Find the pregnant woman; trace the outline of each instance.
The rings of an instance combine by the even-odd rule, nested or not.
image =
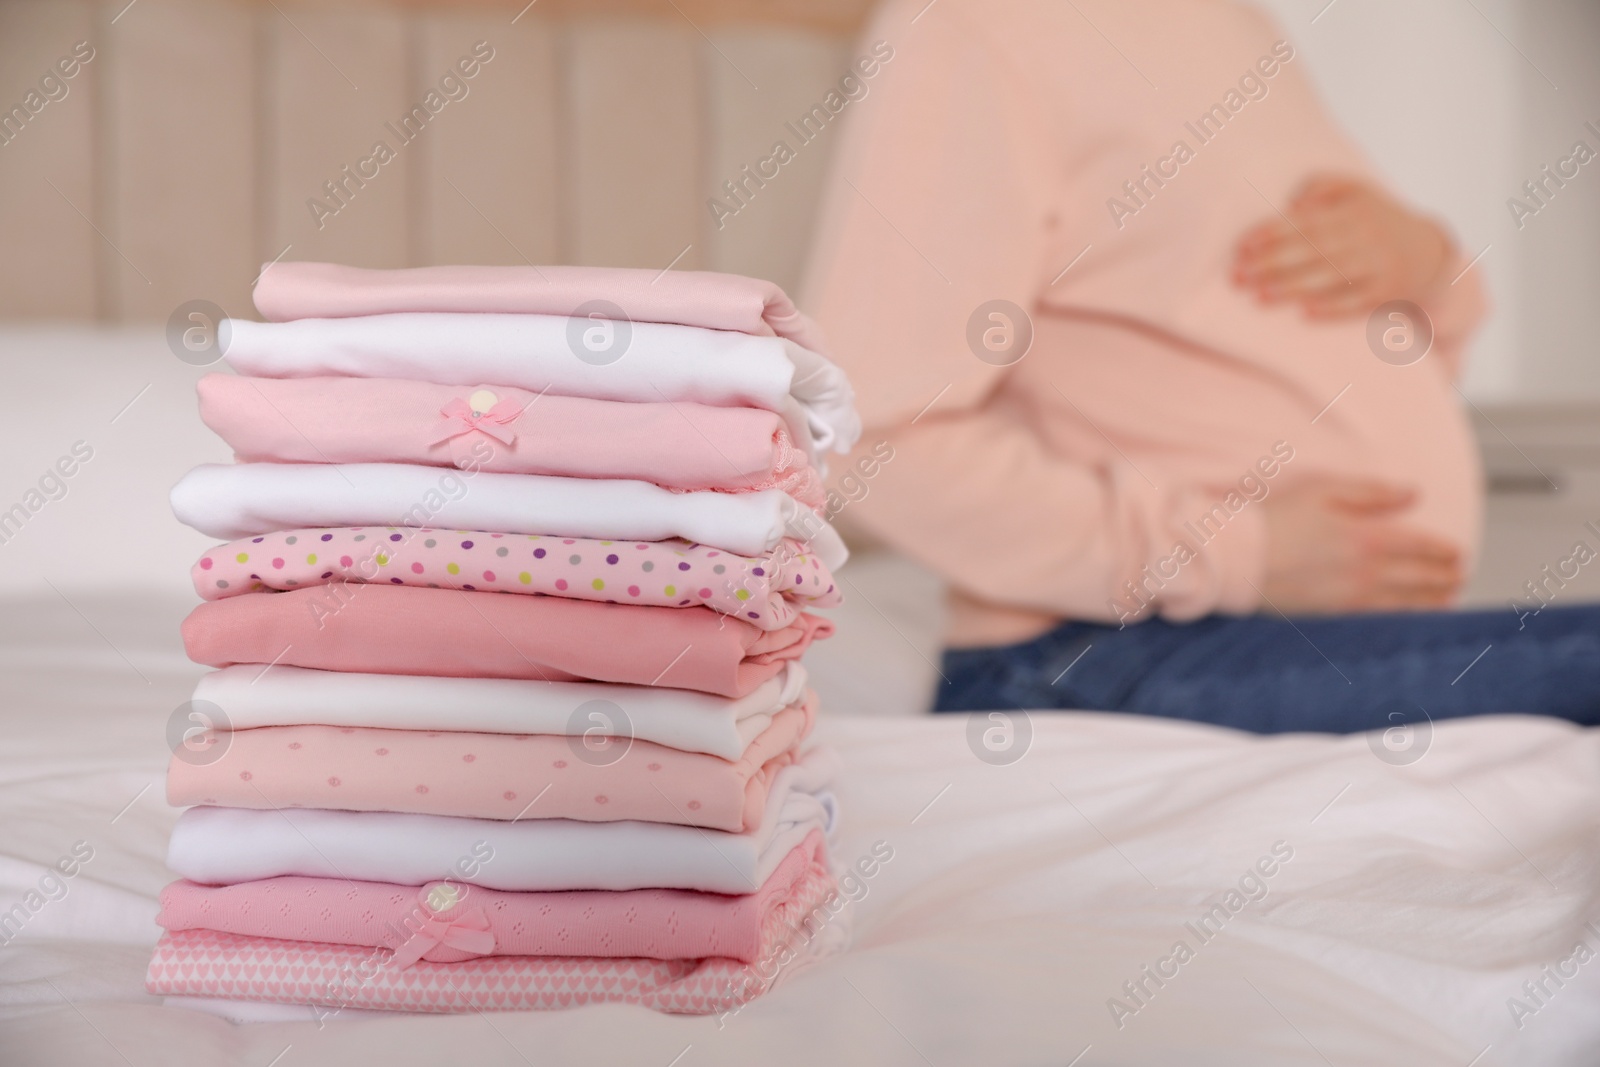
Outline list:
[[[1395,200],[1317,101],[1293,41],[1256,11],[1225,1],[890,0],[871,31],[895,49],[839,143],[806,298],[859,390],[867,449],[886,441],[894,456],[846,515],[851,524],[935,569],[949,584],[949,623],[937,709],[1084,708],[1173,716],[1258,731],[1354,731],[1473,714],[1523,711],[1600,722],[1600,609],[1449,611],[1477,549],[1483,506],[1479,463],[1455,385],[1461,353],[1484,308],[1477,274],[1441,227]]]

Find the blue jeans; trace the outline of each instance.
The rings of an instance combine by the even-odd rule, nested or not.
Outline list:
[[[1588,726],[1600,723],[1600,604],[1548,609],[1521,619],[1510,609],[1470,612],[1381,614],[1285,619],[1277,616],[1209,617],[1185,625],[1152,620],[1123,628],[1071,621],[1033,640],[1017,645],[945,651],[935,711],[1074,709],[1116,711],[1191,720],[1260,733],[1299,731],[1346,733],[1480,714],[1527,713],[1555,716]]]

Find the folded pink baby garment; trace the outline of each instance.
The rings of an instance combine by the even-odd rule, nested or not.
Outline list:
[[[791,539],[761,557],[747,557],[677,539],[657,542],[624,542],[395,527],[298,528],[239,540],[211,549],[196,562],[191,573],[196,590],[204,599],[217,600],[252,592],[332,584],[380,582],[412,586],[528,594],[663,607],[705,606],[769,631],[790,626],[803,608],[837,607],[841,600],[829,568]]]
[[[583,718],[582,731],[591,737],[609,733],[736,761],[771,722],[773,715],[804,697],[808,677],[800,662],[791,661],[774,677],[743,698],[733,699],[681,689],[584,681],[569,682],[347,673],[286,666],[238,665],[204,674],[193,691],[192,702],[225,708],[228,729],[311,724],[405,730],[564,735],[576,733],[574,718]]]
[[[417,962],[403,969],[388,965],[386,949],[241,936],[205,930],[164,933],[146,972],[146,989],[154,995],[222,998],[325,1007],[443,1013],[555,1009],[610,1002],[630,1003],[668,1013],[715,1014],[729,1011],[761,995],[821,957],[837,942],[800,931],[772,956],[749,965],[724,957],[695,960],[656,960],[644,958],[493,956],[452,963]]]
[[[593,822],[632,820],[694,826],[740,833],[761,825],[773,776],[791,761],[814,720],[816,697],[811,695],[778,713],[738,760],[682,751],[622,736],[572,736],[397,730],[310,725],[264,727],[235,731],[210,731],[195,741],[213,759],[193,760],[188,749],[172,756],[167,775],[167,800],[172,806],[211,805],[257,809],[306,808],[394,812],[497,819],[562,818]]]
[[[442,466],[470,465],[488,472],[644,480],[675,489],[741,491],[779,488],[814,508],[824,503],[822,482],[802,450],[794,446],[781,415],[755,408],[710,406],[692,403],[628,403],[543,394],[506,386],[454,386],[390,379],[327,377],[273,379],[212,374],[197,383],[202,418],[245,462],[357,463],[398,462]]]
[[[288,876],[215,887],[181,880],[163,889],[158,924],[171,932],[196,929],[280,940],[384,948],[400,954],[388,962],[401,968],[419,960],[448,964],[483,956],[573,956],[686,960],[720,957],[752,963],[775,953],[836,887],[828,869],[822,832],[815,831],[789,853],[755,894],[729,895],[681,890],[506,892],[450,881],[434,881],[419,887],[376,882]]]
[[[731,697],[744,696],[781,670],[784,662],[799,658],[813,640],[831,634],[832,624],[804,612],[782,630],[765,631],[702,607],[663,608],[545,597],[374,584],[308,587],[274,595],[244,596],[200,604],[182,623],[182,634],[190,660],[218,668],[238,663],[281,664],[337,671],[438,676],[610,681],[691,689]]]
[[[732,274],[587,266],[440,266],[391,270],[369,269],[326,263],[291,261],[265,265],[252,297],[258,310],[269,322],[308,318],[333,318],[401,312],[533,313],[569,316],[589,313],[597,300],[615,304],[630,321],[667,323],[785,337],[812,351],[825,354],[827,347],[817,327],[774,283]]]
[[[811,508],[780,490],[740,493],[675,491],[641,481],[462,471],[412,464],[233,463],[200,465],[184,476],[171,492],[172,509],[180,521],[212,537],[229,540],[300,527],[384,526],[437,528],[622,541],[653,541],[680,538],[751,556],[773,550],[787,537],[804,542],[832,569],[842,565],[849,553],[839,533]]]

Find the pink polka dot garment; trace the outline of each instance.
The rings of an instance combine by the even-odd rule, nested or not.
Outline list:
[[[742,832],[760,825],[774,774],[792,761],[814,720],[816,697],[809,691],[803,700],[778,713],[736,762],[628,738],[397,730],[310,725],[265,727],[204,735],[205,747],[218,757],[196,762],[175,753],[168,768],[167,799],[173,806],[212,805],[252,809],[305,808],[402,812],[491,819],[562,818],[589,821],[640,820]]]
[[[730,1011],[790,979],[825,954],[830,944],[806,923],[773,956],[749,965],[729,958],[658,960],[643,958],[493,956],[443,964],[421,961],[401,970],[385,966],[386,949],[279,940],[196,930],[163,934],[146,973],[146,990],[157,996],[210,997],[335,1008],[445,1013],[552,1010],[602,1003],[629,1003],[667,1013],[714,1014]]]
[[[793,541],[785,541],[765,556],[752,558],[681,540],[630,542],[401,527],[355,527],[330,529],[295,529],[237,540],[206,552],[191,569],[195,589],[205,600],[218,600],[242,594],[339,583],[372,583],[542,595],[594,601],[668,607],[705,606],[767,631],[791,625],[803,609],[836,607],[842,600],[828,567]]]

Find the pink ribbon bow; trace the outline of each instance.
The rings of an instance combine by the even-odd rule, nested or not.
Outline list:
[[[435,946],[442,945],[481,957],[490,954],[497,945],[486,915],[480,907],[467,912],[448,922],[430,918],[422,920],[420,927],[403,945],[396,949],[389,963],[397,969],[403,969],[413,965]]]
[[[435,427],[435,438],[429,443],[436,445],[475,430],[483,432],[508,445],[513,443],[516,435],[509,427],[521,414],[523,409],[514,399],[501,400],[486,412],[475,412],[465,400],[457,398],[450,401],[440,410],[441,420]]]

